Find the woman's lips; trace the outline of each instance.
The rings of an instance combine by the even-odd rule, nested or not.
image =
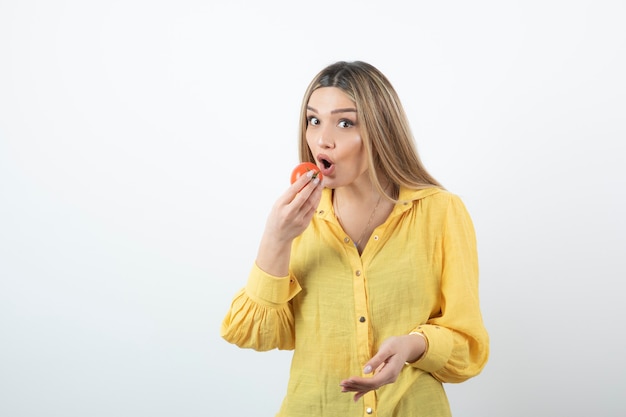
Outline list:
[[[324,176],[328,175],[332,175],[333,171],[334,173],[335,166],[332,160],[326,155],[318,155],[317,159],[320,170]]]

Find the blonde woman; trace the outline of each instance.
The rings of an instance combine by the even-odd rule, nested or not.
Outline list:
[[[235,296],[222,324],[221,337],[240,347],[258,350],[293,349],[291,373],[286,394],[277,417],[349,416],[407,417],[452,415],[442,382],[461,382],[481,373],[489,357],[489,340],[479,305],[477,249],[473,223],[462,201],[439,184],[426,170],[418,155],[403,107],[391,83],[378,69],[365,62],[336,62],[317,73],[304,94],[300,125],[300,160],[316,163],[322,175],[302,175],[279,197],[271,210],[246,284]]]

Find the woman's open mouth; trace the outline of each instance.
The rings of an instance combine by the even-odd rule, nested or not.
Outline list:
[[[324,176],[329,175],[331,175],[334,170],[334,164],[332,160],[326,155],[318,155],[317,160],[321,171]]]

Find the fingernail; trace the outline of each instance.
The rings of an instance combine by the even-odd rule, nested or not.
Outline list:
[[[372,371],[372,367],[369,365],[367,365],[363,370],[364,373],[367,374],[371,373]]]
[[[306,176],[309,178],[311,178],[315,172],[312,170],[310,170],[306,172]]]

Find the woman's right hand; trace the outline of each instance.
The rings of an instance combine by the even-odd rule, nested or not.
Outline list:
[[[310,171],[296,180],[274,204],[268,216],[257,257],[257,265],[267,273],[277,276],[286,276],[288,272],[289,258],[292,241],[304,231],[309,224],[320,202],[323,188],[319,178],[312,179],[313,171]]]
[[[268,217],[265,232],[270,234],[279,241],[286,241],[290,242],[304,231],[310,222],[317,208],[321,198],[323,188],[318,177],[312,179],[313,171],[309,171],[304,175],[297,179],[275,203]]]

